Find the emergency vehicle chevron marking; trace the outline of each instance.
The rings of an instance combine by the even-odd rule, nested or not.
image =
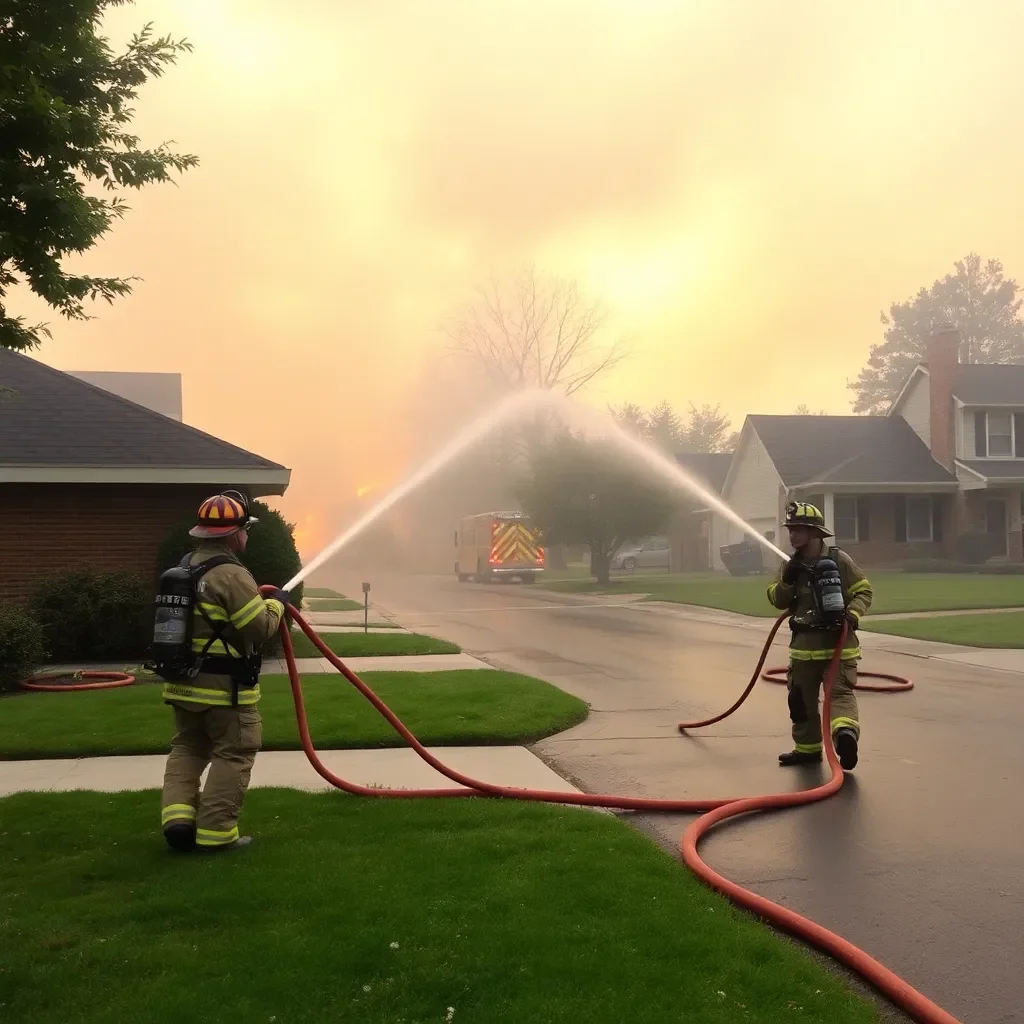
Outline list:
[[[539,551],[531,531],[523,523],[495,523],[492,535],[491,561],[500,563],[517,562],[536,562],[539,558]]]

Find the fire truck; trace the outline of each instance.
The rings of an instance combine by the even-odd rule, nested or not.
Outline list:
[[[545,567],[546,553],[541,541],[539,531],[522,512],[489,512],[464,517],[455,529],[454,539],[457,555],[455,570],[458,580],[464,582],[473,579],[478,582],[517,578],[526,583],[533,583]]]

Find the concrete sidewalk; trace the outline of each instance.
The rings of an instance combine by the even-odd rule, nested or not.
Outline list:
[[[45,792],[79,790],[110,792],[147,790],[162,787],[165,755],[140,755],[26,761],[0,761],[0,798],[19,792]],[[430,747],[428,751],[448,766],[467,775],[490,783],[520,788],[536,788],[568,793],[581,792],[524,747],[516,746]],[[349,781],[365,786],[396,788],[446,788],[458,785],[428,765],[412,750],[406,747],[389,749],[328,750],[317,752],[327,769]],[[252,773],[251,787],[276,786],[314,791],[333,788],[315,772],[302,751],[265,751],[258,753]]]
[[[401,655],[343,658],[344,664],[358,674],[378,671],[423,673],[470,669],[488,669],[493,667],[468,654],[461,654],[411,656]],[[300,674],[337,673],[335,668],[326,658],[298,658],[296,662]],[[284,659],[268,659],[263,661],[262,674],[287,674],[287,664]]]

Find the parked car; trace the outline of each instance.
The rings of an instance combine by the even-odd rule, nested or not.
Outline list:
[[[669,541],[666,537],[652,536],[633,544],[625,545],[617,551],[611,560],[610,566],[612,570],[632,571],[638,568],[652,568],[669,570],[671,566]]]

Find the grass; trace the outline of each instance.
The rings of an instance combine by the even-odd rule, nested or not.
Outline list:
[[[983,648],[1024,648],[1024,613],[1018,612],[995,613],[915,619],[872,621],[869,617],[865,622],[865,630],[926,640]]]
[[[874,590],[874,600],[870,611],[878,614],[920,611],[961,610],[1024,606],[1024,576],[971,575],[967,574],[919,574],[868,571]],[[541,585],[553,590],[574,593],[638,593],[650,595],[650,599],[711,607],[751,615],[767,617],[779,614],[767,601],[766,590],[772,575],[733,578],[724,574],[698,574],[624,578],[613,579],[607,587],[600,587],[593,580],[549,581]]]
[[[543,680],[486,668],[429,673],[367,672],[363,678],[423,742],[436,745],[513,744],[528,743],[564,730],[584,720],[589,712],[586,703]],[[24,693],[0,701],[0,760],[64,757],[167,753],[172,717],[156,686],[131,686],[109,690],[62,694]],[[355,688],[334,672],[303,677],[306,710],[314,745],[323,749],[399,747],[404,743]],[[270,676],[261,679],[264,750],[301,749],[287,676]]]
[[[330,588],[306,588],[304,591],[304,597],[309,598],[335,598],[342,599],[346,596]]]
[[[425,635],[404,633],[388,634],[373,634],[324,632],[319,635],[329,648],[341,657],[438,655],[461,653],[461,647],[448,641]],[[320,652],[304,633],[293,631],[292,641],[297,657],[321,657]]]
[[[247,797],[242,825],[258,837],[251,849],[221,858],[177,857],[164,850],[154,823],[160,803],[155,792],[23,794],[0,801],[5,827],[0,834],[0,1005],[5,1020],[50,1024],[97,1024],[113,1021],[166,1024],[211,1018],[305,1024],[324,1021],[579,1024],[634,1024],[825,1021],[835,1024],[869,1024],[877,1012],[802,951],[738,912],[645,838],[615,818],[581,810],[480,800],[403,802],[256,788]]]
[[[304,597],[304,604],[308,604],[308,611],[313,613],[364,610],[364,605],[346,598],[330,599],[311,598],[307,601]]]
[[[371,629],[403,629],[402,625],[398,623],[387,621],[371,621],[365,624]],[[355,627],[362,629],[364,626],[364,622],[360,620],[352,620],[352,621],[336,624],[340,626]]]

